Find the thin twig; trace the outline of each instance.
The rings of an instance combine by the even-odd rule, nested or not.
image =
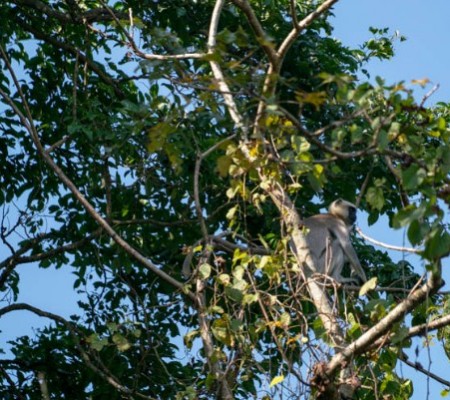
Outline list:
[[[440,87],[439,83],[438,85],[437,83],[430,91],[425,94],[419,106],[421,108],[423,108],[425,103],[429,97],[433,95]]]
[[[406,354],[402,351],[399,355],[399,359],[406,364],[411,367],[425,375],[444,385],[445,385],[450,388],[450,381],[446,380],[435,374],[427,370],[418,362],[412,362],[408,359]]]
[[[159,60],[164,61],[171,60],[194,59],[202,59],[207,55],[204,53],[186,53],[182,54],[166,55],[152,54],[146,53],[139,49],[133,37],[122,25],[121,21],[117,17],[113,10],[105,3],[102,0],[101,2],[116,23],[121,32],[126,36],[129,45],[132,49],[135,55],[141,58],[149,60]],[[130,16],[130,21],[132,17],[132,13],[129,8]],[[132,22],[130,25],[132,29]]]

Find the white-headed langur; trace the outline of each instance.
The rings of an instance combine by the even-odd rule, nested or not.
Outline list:
[[[304,225],[307,229],[305,233],[308,246],[313,259],[316,272],[327,275],[339,282],[343,283],[356,281],[355,276],[359,278],[362,282],[366,282],[367,278],[350,240],[350,232],[352,227],[356,220],[356,205],[341,199],[337,199],[329,206],[328,213],[315,215],[304,220]],[[352,278],[346,278],[342,277],[341,273],[346,262],[350,263]]]

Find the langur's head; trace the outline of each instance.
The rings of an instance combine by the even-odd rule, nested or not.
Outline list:
[[[330,214],[341,219],[349,226],[353,225],[356,221],[356,212],[357,210],[355,205],[349,202],[342,199],[337,199],[331,203],[328,209]]]

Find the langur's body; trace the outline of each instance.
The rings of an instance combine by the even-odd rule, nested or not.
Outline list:
[[[349,262],[351,268],[352,274],[357,276],[361,281],[366,282],[367,278],[354,249],[350,241],[350,233],[352,226],[356,220],[356,208],[353,204],[341,199],[337,199],[330,205],[328,214],[319,214],[303,220],[307,229],[306,238],[311,255],[313,259],[316,272],[327,275],[339,282],[354,282],[356,278],[345,278],[341,275],[345,263]]]

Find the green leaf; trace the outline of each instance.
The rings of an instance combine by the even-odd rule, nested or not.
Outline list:
[[[122,335],[118,333],[117,333],[113,335],[112,339],[113,343],[115,343],[117,347],[120,352],[123,352],[131,348],[131,345],[126,338]]]
[[[417,245],[421,243],[424,237],[423,234],[421,227],[421,223],[417,220],[413,220],[407,230],[408,239],[413,246]]]
[[[91,348],[97,351],[101,351],[104,347],[108,345],[108,340],[105,338],[101,338],[96,334],[91,334],[87,339],[87,341],[90,345]]]
[[[369,187],[366,194],[366,199],[372,208],[379,210],[382,210],[385,204],[384,193],[381,187]]]
[[[242,303],[243,305],[247,305],[252,304],[258,301],[259,297],[259,294],[255,293],[257,294],[245,294],[243,297]]]
[[[183,338],[184,343],[187,348],[190,349],[192,348],[193,342],[195,339],[196,338],[200,336],[199,330],[195,329],[187,333]]]
[[[221,274],[217,277],[217,281],[221,284],[225,286],[230,284],[231,280],[231,278],[229,274]]]
[[[394,331],[394,335],[391,336],[391,340],[393,344],[397,344],[405,340],[405,338],[407,338],[409,334],[409,329],[403,326],[400,327]]]
[[[229,346],[232,346],[234,342],[234,338],[231,334],[228,317],[226,314],[222,318],[214,320],[212,325],[211,330],[215,338],[219,341]]]
[[[211,265],[207,263],[203,263],[199,268],[199,274],[201,279],[207,279],[210,277],[212,269]]]
[[[429,237],[426,241],[424,252],[425,257],[431,260],[435,260],[444,256],[448,255],[450,251],[450,234],[442,227],[436,227],[429,236]]]
[[[225,292],[228,297],[232,300],[238,303],[241,303],[243,299],[244,295],[242,291],[238,289],[231,287],[227,286],[226,288],[225,286]]]
[[[217,172],[218,170],[220,176],[222,177],[226,177],[229,173],[229,169],[232,163],[232,158],[227,155],[226,155],[219,157],[217,160]]]
[[[402,179],[403,185],[406,190],[417,190],[420,184],[425,180],[426,176],[426,171],[422,168],[415,164],[413,164],[405,170],[402,171]]]
[[[393,221],[393,225],[396,229],[410,224],[416,220],[420,220],[425,214],[427,208],[423,205],[418,206],[412,204],[398,211],[398,213],[394,216]]]

